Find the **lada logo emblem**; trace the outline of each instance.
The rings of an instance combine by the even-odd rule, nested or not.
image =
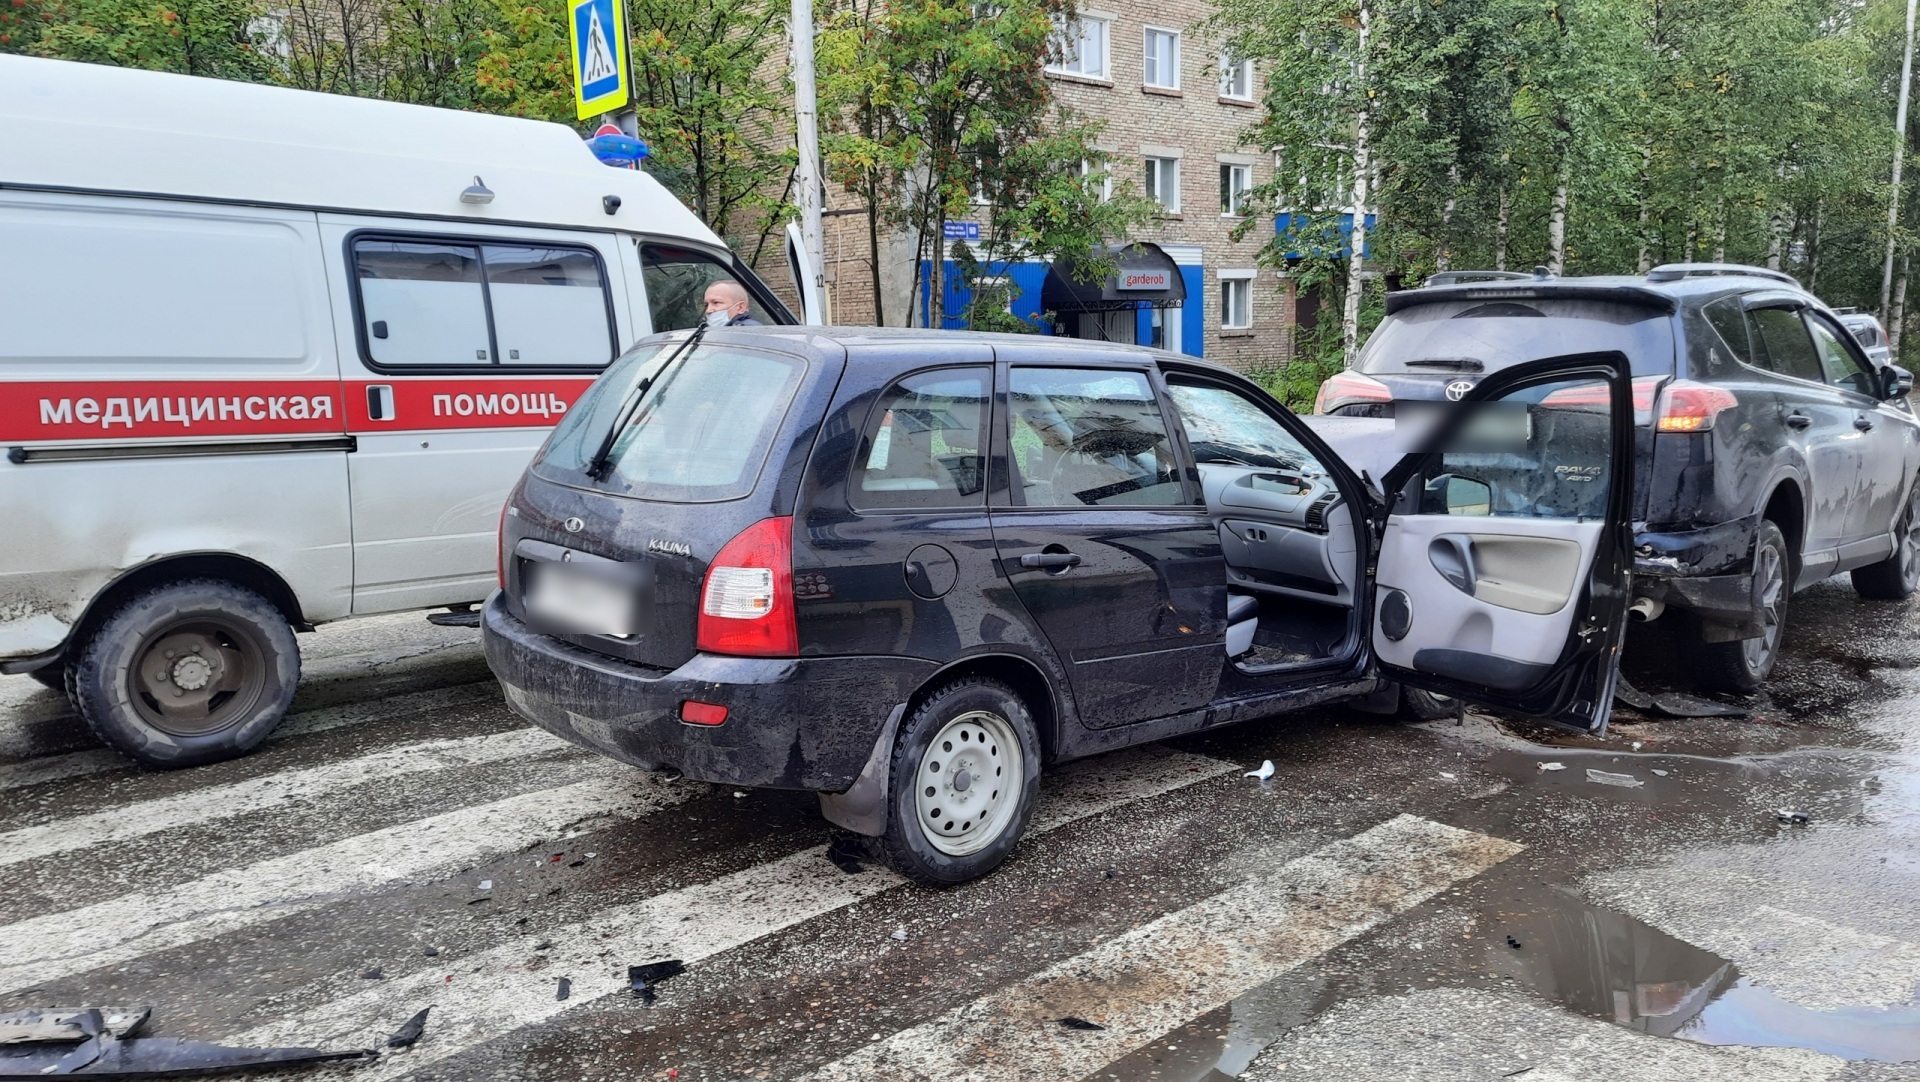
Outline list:
[[[563,523],[563,528],[570,533],[579,533],[585,526],[584,520],[579,517],[569,517]]]
[[[1451,382],[1446,385],[1444,391],[1445,396],[1449,401],[1460,402],[1473,388],[1475,384],[1471,381],[1459,380]]]

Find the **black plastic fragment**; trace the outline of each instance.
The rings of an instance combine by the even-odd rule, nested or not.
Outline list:
[[[1523,944],[1509,934],[1506,938],[1507,945],[1511,948],[1517,950],[1522,949]]]
[[[570,979],[566,977],[560,977],[557,982],[556,999],[563,1001],[568,999],[570,995],[571,985]]]
[[[438,955],[439,951],[434,946],[425,946],[422,951],[423,956],[434,957]]]
[[[414,1015],[386,1040],[387,1046],[393,1048],[407,1047],[416,1042],[422,1034],[430,1011],[433,1007],[427,1006]]]
[[[855,837],[848,835],[835,835],[827,848],[827,855],[830,861],[847,874],[861,874],[864,870],[861,860],[866,856],[863,846]]]
[[[129,1036],[145,1022],[148,1012],[115,1009],[109,1019],[98,1007],[74,1011],[9,1013],[6,1018],[16,1029],[42,1031],[50,1025],[55,1033],[50,1037],[0,1044],[0,1082],[59,1076],[184,1077],[270,1066],[284,1066],[370,1057],[375,1054],[365,1050],[326,1053],[310,1048],[237,1048],[178,1038]]]
[[[1107,1027],[1073,1016],[1067,1016],[1059,1019],[1059,1024],[1068,1029],[1082,1031],[1104,1031]]]
[[[375,967],[362,972],[361,976],[363,979],[376,980],[384,979],[384,974],[381,968]]]
[[[656,995],[653,984],[684,972],[685,967],[682,961],[673,959],[628,967],[631,993],[649,1007],[655,1002]]]
[[[1615,699],[1637,710],[1646,711],[1654,709],[1654,696],[1640,691],[1628,682],[1623,675],[1616,678],[1614,694]]]
[[[1803,811],[1782,809],[1776,812],[1776,818],[1779,822],[1791,825],[1804,826],[1810,824],[1810,815]]]
[[[1689,695],[1674,693],[1668,693],[1653,696],[1654,707],[1661,713],[1678,718],[1744,717],[1750,715],[1748,710],[1715,702]]]

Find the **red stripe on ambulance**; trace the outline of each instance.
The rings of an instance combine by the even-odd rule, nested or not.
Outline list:
[[[591,378],[483,378],[475,379],[420,379],[385,381],[368,380],[348,382],[348,428],[354,432],[512,427],[545,427],[556,423],[593,382]]]
[[[345,430],[338,382],[330,380],[291,380],[283,381],[117,381],[0,383],[0,440],[15,442],[115,438],[336,434]]]

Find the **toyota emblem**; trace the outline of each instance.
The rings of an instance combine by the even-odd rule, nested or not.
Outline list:
[[[1444,391],[1445,396],[1449,401],[1460,402],[1473,388],[1475,384],[1471,381],[1459,380],[1451,382],[1446,385]]]
[[[569,517],[564,521],[563,526],[566,531],[570,533],[578,533],[583,529],[585,524],[582,518],[576,517]],[[1448,392],[1451,394],[1451,387]]]

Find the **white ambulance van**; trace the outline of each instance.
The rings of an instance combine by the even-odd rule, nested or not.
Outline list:
[[[763,323],[798,321],[717,237],[649,175],[601,165],[573,131],[556,124],[59,61],[0,56],[0,580],[0,673],[27,673],[66,691],[97,736],[145,765],[184,766],[237,756],[261,742],[285,714],[300,672],[294,632],[354,615],[473,604],[495,584],[496,532],[506,494],[552,426],[601,369],[638,337],[702,320],[706,285],[736,279]]]

